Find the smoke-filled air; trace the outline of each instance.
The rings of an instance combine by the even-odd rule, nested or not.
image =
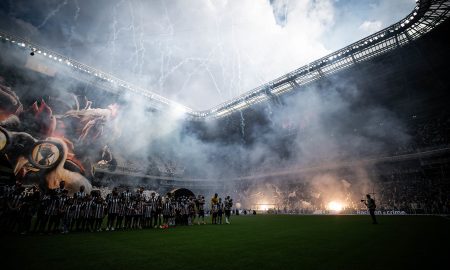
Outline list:
[[[86,65],[110,74],[138,88],[150,91],[171,101],[175,106],[162,107],[143,94],[101,83],[91,74],[81,75],[55,61],[48,60],[41,51],[16,48],[8,42],[1,43],[0,94],[1,166],[9,169],[15,179],[29,185],[37,185],[44,190],[56,188],[64,180],[70,193],[74,193],[83,185],[88,190],[109,190],[115,187],[141,187],[163,194],[175,188],[184,187],[209,196],[215,193],[232,196],[239,207],[264,210],[283,209],[306,211],[356,209],[361,207],[360,199],[368,193],[378,194],[382,191],[377,183],[383,176],[378,175],[375,160],[400,153],[412,145],[414,134],[395,106],[377,98],[368,86],[374,83],[367,70],[359,75],[337,74],[298,88],[294,93],[273,96],[267,100],[224,116],[198,119],[187,114],[188,110],[205,111],[392,24],[407,15],[414,8],[414,1],[379,1],[368,7],[355,4],[358,11],[365,19],[349,14],[345,1],[94,1],[11,1],[1,5],[1,25],[13,34]]]

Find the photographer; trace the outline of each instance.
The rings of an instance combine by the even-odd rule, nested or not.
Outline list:
[[[378,224],[376,219],[375,212],[376,206],[375,201],[368,193],[366,196],[367,199],[365,200],[360,200],[366,205],[369,210],[369,212],[373,222],[372,224]]]

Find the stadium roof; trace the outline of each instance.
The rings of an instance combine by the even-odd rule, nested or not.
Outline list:
[[[449,17],[450,5],[450,0],[420,0],[416,5],[412,12],[399,22],[317,60],[312,62],[243,94],[208,110],[200,111],[195,111],[188,107],[163,97],[149,90],[120,79],[110,74],[94,68],[31,42],[27,40],[4,31],[0,31],[0,39],[15,44],[23,50],[32,50],[38,56],[52,61],[71,73],[76,77],[81,79],[86,76],[96,78],[89,81],[109,91],[119,93],[126,91],[146,97],[152,106],[161,110],[170,109],[183,112],[194,119],[201,120],[207,118],[218,118],[223,117],[274,97],[300,89],[304,86],[323,77],[354,65],[403,46],[423,36]]]

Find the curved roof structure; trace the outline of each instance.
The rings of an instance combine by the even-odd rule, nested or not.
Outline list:
[[[372,58],[403,46],[421,37],[450,17],[450,1],[434,0],[420,0],[417,4],[413,11],[400,21],[382,30],[304,66],[285,75],[269,82],[238,97],[208,110],[199,113],[199,117],[222,117],[230,114],[235,111],[244,109],[252,105],[282,94],[293,91],[322,77],[339,71],[361,62]]]
[[[0,40],[10,42],[25,50],[31,50],[41,57],[55,62],[81,80],[86,76],[95,79],[90,81],[98,86],[111,92],[120,93],[127,91],[143,96],[148,99],[151,106],[159,110],[172,109],[183,112],[195,120],[202,120],[208,118],[218,118],[223,117],[274,97],[297,90],[306,85],[323,77],[385,53],[401,47],[421,37],[450,17],[450,0],[418,0],[414,10],[403,19],[396,23],[382,30],[295,70],[217,106],[205,111],[195,111],[190,108],[161,96],[147,89],[133,85],[112,75],[92,67],[28,41],[28,40],[0,30]]]

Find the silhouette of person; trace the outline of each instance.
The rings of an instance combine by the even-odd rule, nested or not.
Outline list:
[[[375,201],[368,193],[366,196],[367,199],[364,202],[364,203],[367,207],[369,210],[370,215],[372,219],[373,224],[378,224],[376,219],[375,212],[376,206]]]

